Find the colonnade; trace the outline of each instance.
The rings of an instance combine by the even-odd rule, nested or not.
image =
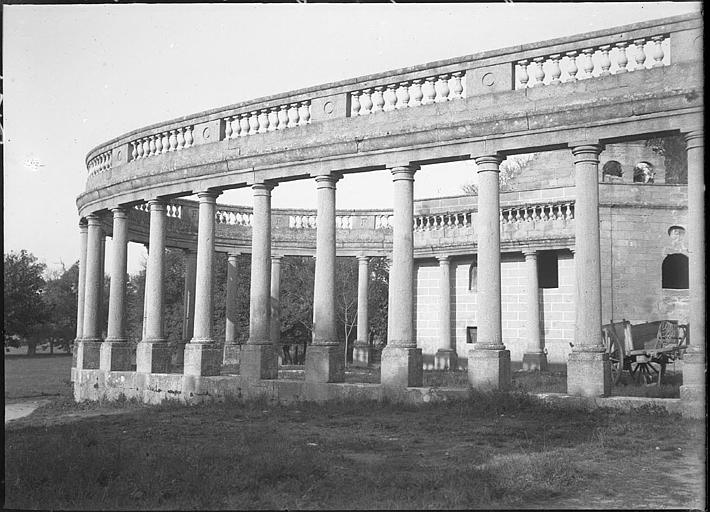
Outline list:
[[[568,362],[568,394],[604,397],[610,393],[611,381],[609,362],[601,340],[601,285],[598,176],[599,155],[603,148],[594,140],[568,144],[574,160],[576,198],[575,245],[576,314],[574,347]],[[478,168],[478,340],[467,355],[469,383],[476,388],[508,389],[511,381],[510,354],[502,340],[499,175],[501,154],[473,156]],[[417,164],[391,166],[394,193],[392,247],[389,289],[388,342],[382,353],[381,384],[390,387],[422,386],[422,350],[417,348],[414,333],[413,283],[414,269],[413,238],[413,190]],[[126,369],[124,310],[127,228],[125,207],[113,208],[114,235],[108,337],[102,344],[98,327],[100,284],[101,225],[98,215],[91,213],[80,227],[80,240],[87,253],[81,257],[79,309],[83,321],[78,323],[77,336],[81,346],[77,368],[90,368],[92,359],[86,355],[100,346],[102,370]],[[275,340],[280,257],[271,253],[271,194],[276,182],[253,183],[253,207],[249,338],[241,350],[240,375],[250,379],[277,379],[277,355]],[[306,355],[306,381],[317,383],[344,381],[343,355],[336,340],[335,291],[336,233],[336,185],[341,175],[335,172],[314,177],[318,200],[314,300],[313,339]],[[185,333],[193,333],[184,350],[185,375],[217,375],[223,356],[212,336],[212,268],[216,190],[198,192],[199,204],[198,244],[195,262],[195,288],[186,291]],[[162,283],[166,234],[166,203],[161,197],[149,200],[150,214],[149,252],[146,273],[144,335],[137,349],[137,371],[145,374],[167,372],[170,351],[164,337]],[[694,340],[691,358],[704,361],[704,289],[703,144],[702,131],[687,133],[691,292],[690,331]],[[529,332],[526,358],[532,366],[543,367],[545,363],[540,340],[536,253],[525,253],[528,280],[527,309]],[[362,348],[367,344],[367,257],[359,258],[357,362],[367,364]],[[441,301],[440,347],[435,359],[438,368],[456,367],[456,354],[451,345],[449,300]],[[229,258],[226,345],[235,346],[236,257]],[[449,299],[449,259],[440,257],[441,291]],[[189,322],[194,294],[194,327]]]

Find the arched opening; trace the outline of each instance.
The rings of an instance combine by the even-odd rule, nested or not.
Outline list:
[[[610,160],[603,165],[602,170],[602,181],[611,181],[606,177],[616,177],[621,178],[623,173],[621,165],[618,161],[614,160]]]
[[[642,161],[637,164],[634,168],[633,175],[633,183],[646,183],[650,184],[654,183],[655,173],[654,168],[652,164],[648,162]]]
[[[688,256],[677,253],[668,255],[664,260],[662,264],[662,289],[688,289],[689,285]]]

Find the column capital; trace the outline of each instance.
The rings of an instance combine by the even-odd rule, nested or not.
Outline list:
[[[119,218],[126,218],[128,214],[128,209],[124,206],[118,206],[111,209],[112,214],[114,219]]]
[[[79,228],[82,233],[87,231],[88,229],[88,223],[86,218],[82,217],[79,221]]]
[[[87,223],[87,226],[100,226],[101,224],[101,218],[99,214],[97,213],[92,213],[86,216]]]
[[[370,257],[365,255],[359,255],[355,257],[361,265],[369,263]]]
[[[281,263],[282,258],[283,260],[283,255],[273,254],[271,256],[271,261],[274,262]]]
[[[414,181],[414,175],[417,170],[419,170],[419,166],[415,165],[408,165],[404,166],[398,166],[390,167],[389,169],[393,177],[393,181],[407,180],[408,181]]]
[[[314,176],[314,180],[316,184],[316,189],[329,188],[335,190],[336,184],[343,175],[336,173],[330,173],[332,174],[318,175]]]
[[[704,147],[704,131],[701,127],[687,132],[684,132],[683,135],[687,145],[687,149],[699,147]]]
[[[274,183],[261,182],[259,183],[254,183],[251,187],[255,196],[270,196],[272,190],[278,185]]]
[[[156,198],[147,201],[148,206],[149,204],[150,211],[166,211],[167,207],[167,200],[160,198]]]
[[[499,168],[501,163],[505,158],[504,156],[496,155],[483,155],[479,156],[474,156],[473,159],[476,164],[478,168],[477,172],[484,172],[488,171],[499,172]]]
[[[583,142],[575,142],[568,144],[575,159],[575,163],[590,162],[598,164],[599,162],[599,156],[604,147],[598,143],[590,142],[587,143]]]
[[[440,266],[444,265],[448,265],[450,262],[450,256],[448,255],[437,255],[436,257],[439,262]]]
[[[526,248],[521,251],[524,255],[526,260],[529,259],[536,258],[537,256],[538,250],[533,248]]]
[[[221,190],[217,190],[209,189],[211,190],[202,191],[197,193],[197,197],[198,197],[201,203],[206,202],[215,202],[216,198],[223,192]]]
[[[228,261],[233,261],[237,259],[241,254],[242,253],[236,252],[228,252]]]

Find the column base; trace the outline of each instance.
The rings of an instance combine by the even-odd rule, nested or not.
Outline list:
[[[611,369],[607,354],[603,352],[570,352],[567,365],[567,394],[575,396],[598,397],[610,396],[611,392],[612,382]]]
[[[241,358],[242,345],[234,343],[225,343],[223,351],[223,365],[235,365],[240,364]]]
[[[241,348],[240,375],[249,379],[259,380],[264,379],[278,379],[277,357],[275,349],[272,344],[247,344]]]
[[[381,362],[381,384],[385,386],[394,387],[418,387],[422,386],[423,380],[423,359],[421,349],[413,348],[406,348],[386,346],[382,351]]]
[[[371,353],[369,344],[364,342],[356,341],[353,347],[353,358],[352,365],[356,367],[369,367],[371,358]]]
[[[522,364],[523,370],[530,370],[547,371],[548,365],[546,354],[543,352],[529,352],[523,354],[523,360]]]
[[[131,371],[132,367],[132,358],[133,346],[128,343],[127,340],[113,340],[109,341],[105,341],[101,344],[100,353],[100,369],[104,371]]]
[[[145,342],[141,341],[136,347],[136,371],[139,373],[168,373],[170,368],[171,354],[171,350],[167,342]]]
[[[222,360],[222,351],[220,347],[214,343],[202,342],[190,342],[185,345],[184,352],[184,367],[183,374],[194,376],[215,376],[220,375]]]
[[[706,391],[705,387],[706,377],[705,373],[706,369],[706,360],[705,353],[688,350],[683,358],[683,365],[682,369],[683,377],[683,384],[680,388],[681,408],[681,412],[684,417],[703,419],[706,417],[706,405],[705,401]]]
[[[434,366],[435,370],[449,370],[454,371],[458,369],[458,357],[456,351],[452,349],[439,349],[436,353],[434,359]]]
[[[506,349],[477,349],[475,348],[469,351],[468,358],[468,379],[469,383],[474,389],[483,390],[497,390],[506,391],[511,388],[511,376],[510,351]]]
[[[330,345],[326,346],[318,345],[310,345],[306,351],[305,370],[305,376],[306,382],[324,383],[335,382],[344,382],[344,355],[343,348],[339,345]]]
[[[81,340],[78,345],[77,358],[77,369],[100,369],[102,339],[92,339],[90,340]]]

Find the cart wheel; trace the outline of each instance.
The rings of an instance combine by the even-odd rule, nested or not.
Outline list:
[[[617,384],[619,381],[623,372],[624,366],[624,356],[622,347],[620,341],[615,336],[607,335],[604,336],[605,350],[608,355],[610,363],[613,384]]]
[[[660,380],[661,373],[665,370],[665,366],[660,363],[651,361],[641,362],[632,361],[630,364],[630,372],[635,381],[639,384],[649,385],[653,383],[654,377],[658,379],[657,385]]]

